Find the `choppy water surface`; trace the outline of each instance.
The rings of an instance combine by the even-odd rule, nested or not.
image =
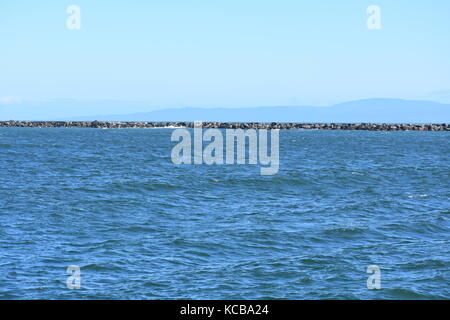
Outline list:
[[[269,299],[273,298],[308,299],[450,298],[450,146],[450,132],[280,131],[280,172],[274,176],[260,176],[258,166],[246,165],[211,166],[203,165],[174,165],[171,161],[171,129],[132,129],[126,130],[10,128],[0,128],[0,299],[82,299],[86,298],[137,299],[173,299],[178,298],[209,299]],[[81,269],[81,290],[69,290],[66,286],[66,267],[77,264]],[[375,264],[381,268],[381,290],[368,290],[366,267]]]

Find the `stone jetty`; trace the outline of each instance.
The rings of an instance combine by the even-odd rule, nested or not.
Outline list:
[[[236,129],[301,129],[324,130],[357,130],[380,131],[450,131],[450,124],[443,123],[441,124],[403,124],[377,123],[295,123],[273,122],[269,123],[253,122],[202,122],[203,128]],[[105,121],[17,121],[11,120],[9,121],[0,121],[0,127],[24,127],[55,128],[59,127],[82,128],[116,129],[139,128],[176,128],[180,127],[187,128],[192,128],[195,122],[127,122]]]

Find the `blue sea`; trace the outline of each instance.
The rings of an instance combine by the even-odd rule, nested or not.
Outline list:
[[[392,132],[292,130],[280,132],[280,167],[277,175],[262,176],[257,165],[174,165],[171,160],[171,129],[126,129],[110,130],[67,128],[0,128],[0,299],[431,299],[450,299],[450,132]],[[68,270],[70,264],[80,267],[80,289],[67,289]],[[367,280],[372,274],[366,272],[369,265],[376,265],[380,271],[380,289],[368,289]]]

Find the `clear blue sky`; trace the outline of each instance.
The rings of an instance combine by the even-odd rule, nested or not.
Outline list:
[[[161,1],[51,0],[33,1],[14,0],[0,2],[0,98],[4,101],[69,98],[93,100],[100,99],[146,101],[158,107],[181,106],[215,106],[322,105],[363,98],[387,97],[406,98],[422,98],[435,91],[450,91],[450,0],[380,0],[376,1],[354,0],[275,0],[221,0],[167,0]],[[373,4],[381,6],[382,30],[368,30],[366,8]],[[71,3],[81,7],[81,30],[68,30],[66,26],[67,8]]]

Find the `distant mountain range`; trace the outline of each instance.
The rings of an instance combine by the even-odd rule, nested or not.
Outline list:
[[[328,107],[298,106],[257,107],[249,108],[192,108],[162,109],[149,112],[118,115],[104,115],[81,117],[72,120],[126,121],[210,121],[233,122],[356,122],[399,123],[450,123],[450,104],[443,104],[427,101],[413,101],[397,99],[370,99],[343,103]]]
[[[367,99],[348,102],[326,107],[304,106],[282,106],[238,108],[182,108],[164,109],[126,114],[96,115],[76,116],[72,117],[68,116],[55,118],[26,117],[26,110],[21,110],[19,118],[11,118],[2,120],[52,120],[87,121],[91,120],[108,121],[211,121],[234,122],[351,122],[394,123],[450,123],[450,104],[445,104],[428,101],[420,101],[396,99]],[[32,112],[36,116],[36,108]],[[0,110],[0,118],[4,117]],[[126,103],[121,106],[126,108]],[[20,104],[14,107],[20,108]]]

